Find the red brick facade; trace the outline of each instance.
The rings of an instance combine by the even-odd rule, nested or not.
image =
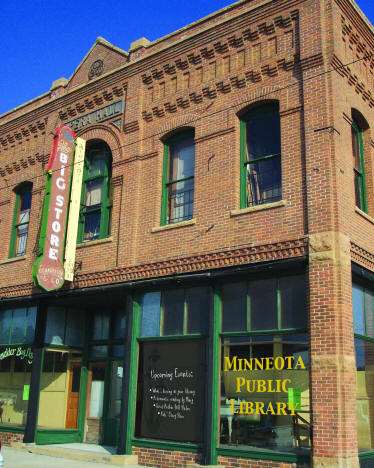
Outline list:
[[[0,116],[0,233],[0,296],[6,298],[40,294],[41,290],[31,283],[31,269],[34,262],[45,187],[43,171],[51,149],[53,132],[58,125],[86,115],[120,99],[124,100],[124,114],[79,128],[75,134],[87,140],[103,140],[111,150],[113,161],[113,203],[110,235],[106,238],[78,245],[77,251],[77,273],[73,282],[63,286],[68,290],[279,260],[308,257],[311,370],[311,394],[314,434],[312,457],[314,467],[358,467],[352,304],[351,261],[374,272],[374,138],[374,57],[374,30],[351,0],[241,0],[235,4],[157,41],[123,52],[99,38],[68,82],[59,82],[47,93],[31,102]],[[279,102],[282,162],[282,202],[240,210],[240,116],[259,102]],[[160,226],[163,173],[163,141],[182,128],[193,128],[195,132],[195,186],[193,219],[187,223],[164,227]],[[17,186],[26,181],[33,182],[32,201],[26,255],[19,258],[8,258]],[[355,206],[351,130],[352,118],[356,115],[363,119],[368,210],[365,214]],[[201,460],[196,454],[154,449],[135,448],[141,465],[169,467],[188,466]],[[218,465],[289,468],[290,463],[219,456]],[[102,73],[88,80],[92,64],[100,59],[103,64]],[[21,440],[21,435],[0,433],[3,443]]]

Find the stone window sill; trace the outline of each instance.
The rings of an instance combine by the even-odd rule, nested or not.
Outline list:
[[[5,264],[12,263],[24,260],[28,257],[25,255],[23,256],[15,257],[8,259],[5,260],[0,262],[0,265]]]
[[[370,223],[374,224],[374,218],[370,216],[357,207],[355,207],[355,211],[361,216],[368,220]]]
[[[190,219],[192,220],[188,220],[176,223],[170,224],[164,226],[156,227],[152,228],[151,231],[152,233],[174,229],[181,227],[192,225],[196,224],[196,219]]]
[[[108,243],[113,242],[113,237],[109,237],[107,238],[99,239],[91,241],[87,241],[79,244],[77,244],[77,249],[86,247],[91,246],[104,244]]]
[[[232,217],[254,212],[266,210],[275,208],[283,206],[286,206],[286,201],[284,200],[279,200],[281,201],[266,204],[258,205],[242,209],[237,210],[233,210],[230,212],[230,216]]]

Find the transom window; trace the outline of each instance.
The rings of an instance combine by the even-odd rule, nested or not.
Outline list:
[[[140,337],[198,334],[203,334],[207,333],[208,327],[210,304],[210,293],[208,287],[196,287],[198,288],[179,289],[146,293],[142,295],[141,302],[141,312]]]
[[[241,208],[279,201],[282,197],[281,178],[281,153],[280,122],[278,106],[271,104],[267,104],[253,110],[246,114],[241,121],[241,163],[242,167],[241,184]]]
[[[167,141],[164,145],[164,174],[163,195],[161,221],[162,225],[174,223],[192,219],[193,213],[194,187],[194,176],[195,154],[194,136],[193,132],[189,131],[175,136]]]

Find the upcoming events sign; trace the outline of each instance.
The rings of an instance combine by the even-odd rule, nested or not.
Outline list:
[[[73,159],[74,131],[69,127],[64,125],[56,129],[54,139],[53,147],[47,167],[47,176],[46,193],[44,203],[41,233],[39,246],[41,254],[33,266],[33,276],[34,282],[47,291],[55,290],[61,288],[64,282],[64,268],[63,264],[64,246],[64,241],[69,200],[70,180]]]
[[[139,375],[139,390],[142,403],[138,418],[137,436],[140,437],[198,443],[203,440],[203,433],[205,382],[206,371],[204,367],[205,357],[205,344],[203,340],[191,340],[187,342],[185,341],[165,342],[155,341],[141,343],[141,365]]]

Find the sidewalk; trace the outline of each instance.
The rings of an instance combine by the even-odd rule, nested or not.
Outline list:
[[[56,444],[58,445],[34,446],[12,447],[2,446],[2,452],[4,459],[4,468],[65,468],[69,465],[69,468],[105,468],[117,466],[125,466],[128,468],[141,468],[136,464],[120,465],[117,463],[109,463],[113,454],[113,449],[109,447],[97,446],[89,444]]]

